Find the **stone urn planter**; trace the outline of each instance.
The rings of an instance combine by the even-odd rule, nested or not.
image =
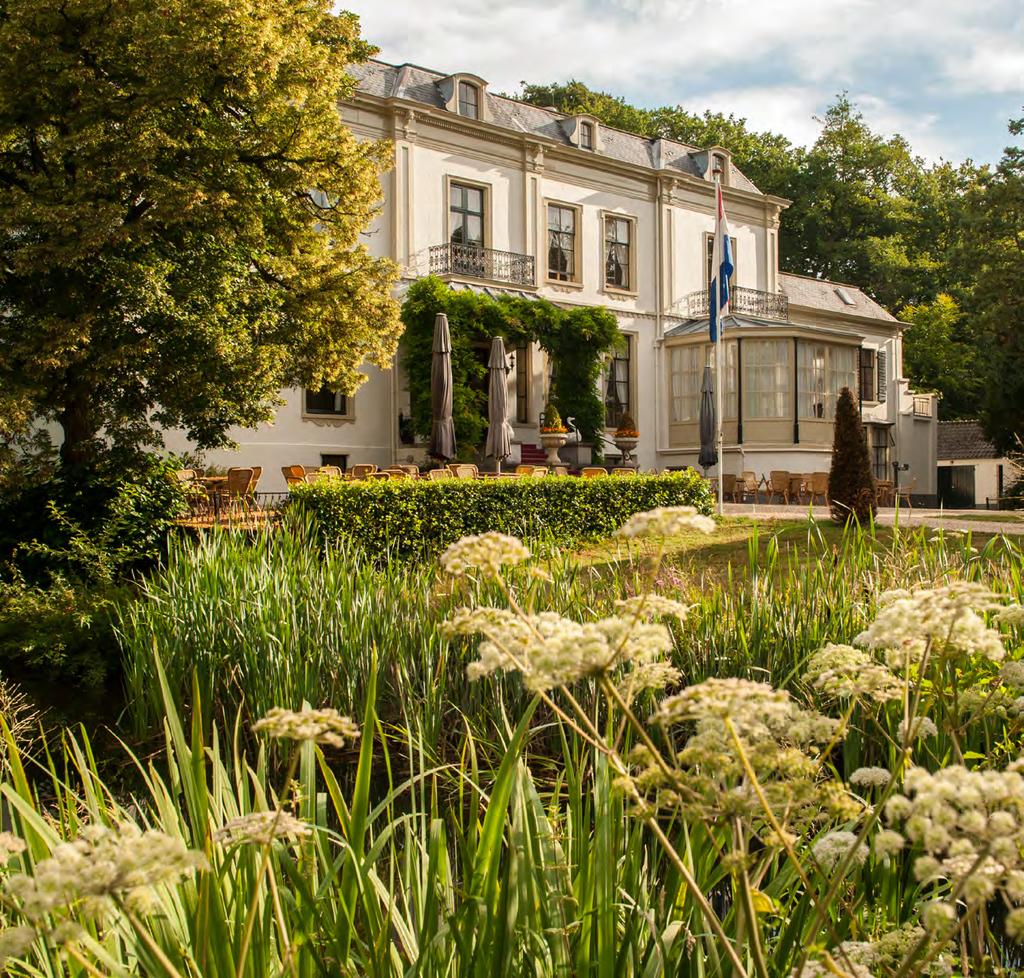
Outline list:
[[[614,442],[616,446],[622,454],[622,465],[627,466],[635,464],[632,456],[638,444],[639,437],[615,437]]]
[[[541,443],[547,454],[546,460],[549,466],[559,465],[561,462],[558,452],[566,443],[568,437],[567,432],[542,432],[540,436]]]

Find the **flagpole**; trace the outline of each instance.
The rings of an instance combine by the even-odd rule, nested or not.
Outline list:
[[[718,461],[717,510],[720,516],[724,515],[724,463],[723,440],[723,401],[722,390],[723,368],[723,350],[722,337],[724,325],[720,303],[716,303],[718,315],[714,354],[715,364],[716,418],[716,445]],[[718,197],[720,177],[716,171],[715,184],[716,242],[720,234],[720,221],[718,217]],[[716,293],[721,294],[720,286],[716,285]],[[720,274],[720,270],[714,269],[716,276]]]

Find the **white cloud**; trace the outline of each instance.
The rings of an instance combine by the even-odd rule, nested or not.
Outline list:
[[[496,89],[515,90],[520,82],[577,79],[646,105],[678,101],[692,108],[710,107],[747,116],[753,127],[781,131],[797,142],[804,142],[817,131],[810,117],[842,89],[860,93],[867,117],[903,122],[903,131],[926,156],[954,153],[957,139],[937,123],[938,105],[951,96],[987,96],[1021,90],[1024,71],[1023,23],[1016,0],[710,0],[511,0],[503,4],[482,4],[474,0],[351,0],[344,5],[362,15],[364,34],[380,46],[386,60],[409,61],[444,70],[471,70],[488,79]],[[717,101],[720,94],[735,97],[733,105]]]

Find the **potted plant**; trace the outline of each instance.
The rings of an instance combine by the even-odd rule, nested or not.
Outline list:
[[[622,466],[633,464],[632,455],[637,446],[640,433],[631,415],[624,413],[614,433],[613,440],[622,455]]]
[[[552,466],[560,464],[558,450],[566,444],[567,440],[568,430],[564,424],[557,408],[554,404],[549,403],[540,419],[540,431],[541,443],[547,454],[547,463]]]

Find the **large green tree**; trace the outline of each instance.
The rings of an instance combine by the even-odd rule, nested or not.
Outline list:
[[[955,299],[941,292],[933,301],[904,307],[898,317],[908,325],[903,338],[904,370],[913,379],[916,389],[936,391],[942,394],[940,409],[943,419],[976,418],[982,387],[976,345],[964,338],[965,317]]]
[[[972,301],[977,323],[981,353],[984,393],[981,416],[989,435],[1000,449],[1007,451],[1018,448],[1024,438],[1024,275],[1024,146],[1008,146],[994,172],[986,175],[970,196],[970,209],[974,218],[970,225],[969,233],[975,271]],[[1010,133],[1018,138],[1024,135],[1023,118],[1010,122]]]
[[[337,103],[355,89],[345,67],[372,54],[353,15],[331,13],[329,0],[0,0],[0,388],[4,388],[4,435],[27,415],[53,420],[62,426],[64,462],[88,462],[103,444],[135,446],[155,439],[152,423],[184,427],[200,447],[222,444],[229,425],[254,425],[271,417],[281,386],[292,384],[352,391],[360,383],[362,362],[389,363],[399,334],[392,262],[372,257],[358,240],[378,208],[380,171],[391,164],[387,146],[358,141],[341,121]]]

